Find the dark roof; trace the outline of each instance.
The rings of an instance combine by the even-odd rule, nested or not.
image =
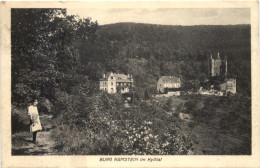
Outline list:
[[[110,75],[112,72],[107,72],[105,75],[105,79],[103,75],[102,78],[99,80],[107,80]]]
[[[158,80],[162,80],[164,84],[165,83],[180,83],[180,78],[179,78],[172,76],[163,76]]]

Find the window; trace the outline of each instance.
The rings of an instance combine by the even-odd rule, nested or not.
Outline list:
[[[104,82],[104,85],[106,85],[106,82]]]
[[[111,93],[114,93],[114,89],[112,87],[111,89]]]
[[[113,76],[111,76],[111,79],[113,79]]]
[[[107,89],[108,88],[105,88],[105,92]]]
[[[111,82],[111,85],[113,85],[113,82]]]

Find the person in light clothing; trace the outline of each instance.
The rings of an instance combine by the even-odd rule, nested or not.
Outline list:
[[[30,128],[30,132],[34,133],[33,134],[33,143],[36,143],[36,138],[37,132],[42,130],[42,128],[40,120],[37,106],[38,102],[36,99],[33,104],[28,107],[28,114],[30,117],[31,121]]]

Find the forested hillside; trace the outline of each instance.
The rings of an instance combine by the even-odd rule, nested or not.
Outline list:
[[[127,23],[119,23],[115,24],[101,26],[98,31],[99,37],[97,41],[91,44],[83,41],[79,43],[80,54],[83,64],[86,65],[86,74],[96,79],[105,71],[111,71],[127,73],[132,73],[136,81],[138,93],[143,93],[139,96],[144,96],[145,89],[150,93],[154,93],[156,82],[161,75],[172,75],[181,77],[182,81],[193,80],[198,80],[202,81],[208,77],[208,59],[212,53],[214,58],[219,51],[222,58],[227,58],[228,62],[228,73],[229,77],[237,78],[238,92],[249,95],[250,93],[251,79],[250,70],[251,66],[250,29],[250,25],[204,26],[206,25],[196,26],[174,26]]]

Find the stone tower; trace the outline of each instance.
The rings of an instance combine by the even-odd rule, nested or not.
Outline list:
[[[226,77],[227,73],[227,59],[222,60],[218,51],[217,57],[215,60],[212,56],[212,54],[209,61],[209,76],[216,76],[225,75]]]

